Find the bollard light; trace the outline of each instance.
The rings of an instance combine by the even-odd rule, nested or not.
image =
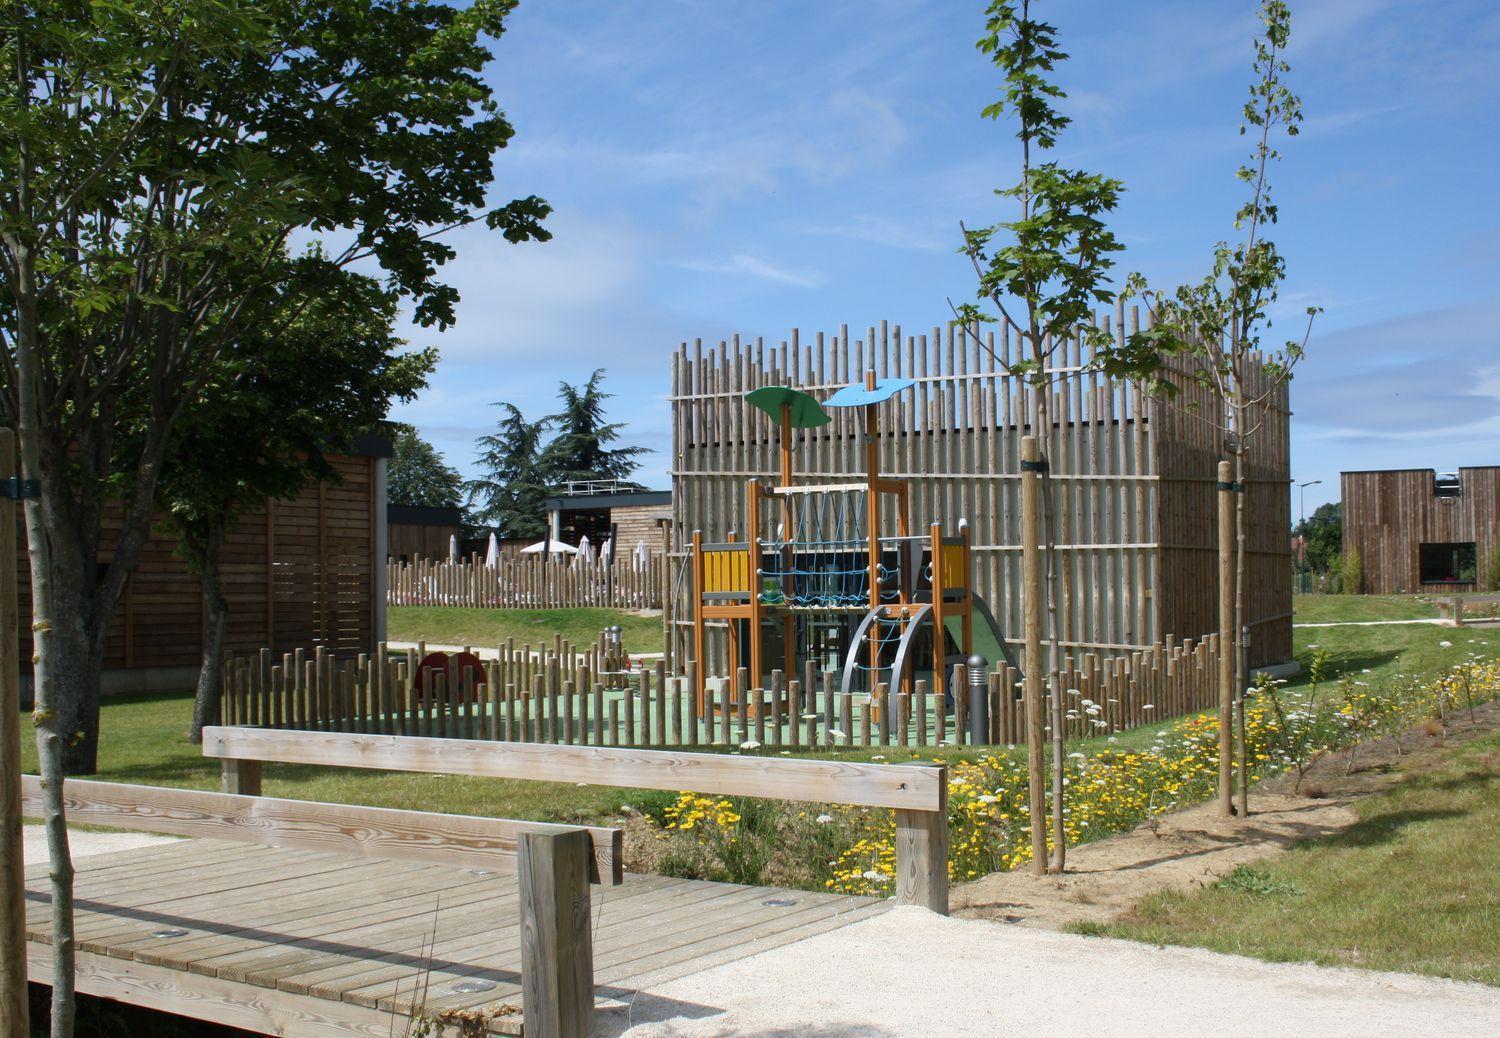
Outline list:
[[[989,742],[989,733],[988,661],[983,655],[975,653],[967,658],[969,693],[969,707],[968,711],[969,733],[969,741],[971,745],[982,745]]]

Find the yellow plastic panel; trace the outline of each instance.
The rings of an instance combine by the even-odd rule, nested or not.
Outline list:
[[[742,592],[747,594],[750,590],[749,550],[718,550],[704,552],[704,591],[710,593]]]
[[[965,553],[962,545],[942,545],[941,550],[941,584],[947,590],[967,590],[969,577],[965,563]]]

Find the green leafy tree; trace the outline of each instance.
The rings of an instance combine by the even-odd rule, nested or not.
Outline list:
[[[533,197],[484,210],[494,153],[513,135],[480,75],[489,55],[483,36],[499,34],[511,0],[484,0],[466,7],[388,0],[331,5],[303,0],[165,0],[148,4],[87,4],[58,1],[5,7],[0,48],[0,263],[5,417],[20,425],[25,476],[40,483],[41,497],[27,506],[37,616],[42,733],[56,731],[67,772],[91,773],[97,754],[98,679],[108,622],[149,532],[156,483],[179,415],[220,379],[219,366],[250,341],[268,341],[351,262],[378,266],[421,323],[449,324],[457,295],[437,274],[453,253],[441,232],[479,220],[514,240],[541,237],[546,205]],[[284,244],[292,234],[335,235],[339,249],[286,260]],[[116,546],[101,552],[101,517],[113,501],[123,510]],[[146,429],[129,460],[119,453],[124,415]],[[254,304],[276,292],[286,305],[274,315]],[[251,313],[262,323],[255,336],[245,335]]]
[[[1294,535],[1303,538],[1304,549],[1303,554],[1305,564],[1310,572],[1326,575],[1337,563],[1342,554],[1342,523],[1340,502],[1328,502],[1318,507],[1306,520],[1299,522],[1293,530]]]
[[[602,390],[603,368],[594,371],[583,385],[561,383],[559,389],[560,411],[548,419],[557,432],[542,454],[541,465],[550,483],[559,484],[569,481],[627,479],[640,467],[637,458],[651,450],[641,446],[613,447],[624,427],[623,423],[608,423],[603,403],[613,395]]]
[[[480,220],[512,242],[547,237],[540,223],[550,209],[535,196],[488,207],[495,154],[513,135],[481,73],[515,0],[479,0],[460,6],[411,0],[264,0],[165,0],[125,4],[37,0],[0,7],[0,418],[19,429],[22,476],[40,489],[25,505],[36,647],[34,721],[44,782],[53,892],[53,1036],[72,1031],[71,869],[62,814],[62,775],[92,773],[97,761],[100,674],[110,618],[149,535],[158,482],[181,415],[223,382],[244,342],[269,342],[350,263],[377,267],[423,325],[451,323],[457,292],[439,280],[439,267],[454,255],[442,232]],[[295,235],[337,239],[338,251],[285,260],[285,243]],[[257,301],[279,290],[284,306],[269,318]],[[111,541],[102,537],[106,510],[115,510]]]
[[[550,417],[530,421],[514,404],[501,402],[494,405],[503,411],[495,432],[475,440],[480,452],[476,463],[482,475],[464,484],[471,516],[476,523],[492,525],[512,537],[541,537],[545,535],[544,500],[553,487],[541,462],[546,436],[552,421]]]
[[[222,693],[222,662],[231,605],[224,591],[219,555],[238,518],[271,500],[293,497],[314,481],[338,482],[339,476],[325,455],[352,449],[356,439],[383,421],[393,400],[410,400],[424,385],[436,362],[436,351],[403,352],[404,342],[392,332],[398,300],[372,279],[345,271],[274,340],[237,353],[222,382],[187,410],[177,425],[174,444],[157,487],[157,503],[182,555],[199,578],[206,608],[206,626],[189,739],[199,743],[203,725],[217,723]],[[273,312],[284,304],[277,293],[260,304]]]
[[[1003,74],[1002,97],[981,111],[987,119],[1013,118],[1020,147],[1019,179],[995,193],[1017,205],[1019,217],[976,228],[963,225],[964,247],[978,277],[979,301],[955,306],[955,323],[984,344],[976,332],[979,324],[1002,319],[1021,337],[1022,357],[1014,362],[996,361],[1028,386],[1042,462],[1053,457],[1055,433],[1050,401],[1055,375],[1049,365],[1055,353],[1071,340],[1083,343],[1099,368],[1112,377],[1148,378],[1157,364],[1155,349],[1134,339],[1120,342],[1091,322],[1094,307],[1114,301],[1110,272],[1122,247],[1104,222],[1124,191],[1121,181],[1042,159],[1071,121],[1057,106],[1067,95],[1051,77],[1068,55],[1059,48],[1056,26],[1031,18],[1031,1],[995,0],[987,9],[986,31],[976,45]],[[1063,820],[1064,749],[1063,696],[1054,695],[1051,723],[1053,746],[1052,795],[1053,855],[1048,870],[1062,872],[1066,856]],[[1055,611],[1057,573],[1054,548],[1052,483],[1043,468],[1046,579],[1045,598],[1054,660],[1058,653]]]
[[[1283,57],[1290,37],[1290,8],[1281,0],[1264,0],[1258,11],[1263,30],[1255,40],[1254,77],[1242,113],[1241,133],[1255,141],[1249,161],[1239,167],[1236,174],[1249,193],[1235,214],[1236,241],[1220,241],[1214,247],[1209,271],[1201,280],[1166,293],[1145,293],[1153,318],[1151,330],[1141,334],[1155,349],[1187,358],[1189,374],[1218,398],[1224,418],[1220,426],[1226,451],[1233,460],[1235,485],[1245,487],[1251,446],[1305,349],[1319,307],[1306,308],[1306,325],[1299,339],[1285,341],[1281,356],[1265,360],[1259,353],[1262,334],[1271,326],[1267,311],[1277,301],[1286,263],[1267,232],[1279,217],[1268,177],[1272,164],[1281,157],[1276,145],[1279,135],[1296,136],[1303,117],[1301,103],[1284,82],[1290,67]],[[1245,759],[1244,693],[1248,683],[1239,633],[1245,629],[1249,543],[1246,493],[1235,494],[1234,630],[1220,632],[1221,643],[1233,658],[1239,812],[1248,812],[1248,770]]]
[[[394,422],[393,455],[388,466],[387,501],[391,505],[461,508],[464,500],[464,482],[458,471],[447,465],[439,451],[421,437],[412,425]]]

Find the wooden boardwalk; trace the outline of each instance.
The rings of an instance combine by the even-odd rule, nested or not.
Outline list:
[[[446,865],[385,861],[200,839],[80,859],[76,878],[79,991],[267,1033],[385,1038],[404,1034],[410,1018],[462,1013],[470,1022],[465,1033],[522,1033],[517,882],[513,875]],[[592,887],[596,992],[600,1005],[631,998],[635,991],[857,921],[886,910],[887,902],[845,896],[628,874],[623,885]],[[46,980],[50,960],[46,869],[35,866],[27,871],[27,922],[32,980]]]

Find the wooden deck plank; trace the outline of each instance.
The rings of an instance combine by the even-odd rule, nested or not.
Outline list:
[[[442,964],[430,972],[436,982],[449,983],[462,978],[484,979],[518,992],[517,979],[521,963],[519,932],[512,921],[505,926],[477,935],[459,946],[442,946]],[[596,917],[595,948],[623,939],[623,935],[651,926],[663,914],[676,913],[675,918],[701,911],[703,906],[717,894],[714,884],[683,880],[674,888],[645,890]],[[391,995],[383,983],[347,987],[342,996],[347,1001],[372,1006],[389,1002]],[[470,994],[444,1000],[442,1008],[484,1003],[486,997]],[[637,886],[644,886],[652,877],[628,877],[625,885],[614,890],[628,890],[634,881]]]
[[[194,965],[262,945],[262,936],[266,930],[299,938],[315,937],[332,930],[342,929],[361,919],[377,916],[401,916],[414,907],[425,907],[431,896],[429,890],[403,890],[401,881],[406,877],[385,877],[360,890],[341,897],[338,904],[329,904],[327,890],[319,889],[280,902],[277,914],[234,920],[235,926],[194,940],[183,939],[171,949],[178,958],[191,960]],[[170,963],[156,960],[152,950],[140,949],[134,953],[143,960],[165,965]],[[472,878],[456,891],[472,890],[483,881]]]
[[[648,914],[641,918],[616,920],[612,926],[601,921],[595,935],[595,976],[609,959],[629,955],[628,949],[674,940],[677,933],[693,931],[692,920],[725,919],[754,912],[775,889],[738,887],[725,894],[716,891],[713,883],[697,883],[704,898],[689,904],[670,904],[646,898]],[[456,958],[467,958],[478,964],[432,972],[433,984],[443,987],[465,977],[485,979],[497,984],[497,990],[480,997],[494,997],[503,991],[506,997],[519,990],[520,948],[513,940],[502,942],[492,940],[487,946],[472,949]],[[428,1000],[428,1009],[445,1010],[479,1004],[481,998],[472,993],[452,993]],[[347,992],[344,999],[364,1005],[375,1005],[367,992]],[[382,1008],[406,1011],[408,1005],[384,996],[377,1003]]]
[[[383,862],[304,851],[194,842],[175,848],[147,848],[80,864],[82,967],[80,989],[206,1019],[326,1038],[401,1033],[415,1007],[428,1016],[451,1010],[500,1013],[490,1026],[512,1034],[521,1024],[512,1007],[520,1002],[520,940],[515,876],[442,864]],[[627,876],[621,887],[594,886],[595,973],[600,999],[630,998],[632,989],[705,969],[884,912],[889,903],[841,895],[648,876]],[[32,943],[33,966],[47,957],[45,925],[37,925]],[[455,992],[452,984],[462,979],[488,980],[495,986],[483,992]],[[183,938],[152,938],[148,929],[169,924],[191,931]],[[28,881],[38,909],[45,915],[45,874]],[[796,902],[788,907],[765,904],[782,898]]]
[[[331,967],[283,979],[278,986],[289,987],[309,986],[316,993],[335,998],[349,998],[364,988],[384,989],[392,980],[410,970],[410,953],[359,962],[350,960]],[[497,907],[495,914],[486,920],[487,924],[475,927],[465,926],[461,931],[439,929],[437,943],[432,945],[430,961],[424,959],[425,966],[469,968],[479,954],[496,945],[497,941],[518,940],[518,914],[513,901]],[[652,889],[665,884],[677,885],[691,882],[649,876]],[[645,889],[638,889],[622,898],[633,903],[641,902]],[[631,882],[611,890],[617,893],[630,889]],[[374,1006],[380,995],[373,995],[363,1000]],[[430,929],[420,937],[425,943],[432,933]],[[647,902],[641,911],[649,912],[652,906]]]
[[[315,860],[292,862],[259,861],[252,870],[241,873],[223,870],[182,878],[163,887],[148,885],[117,898],[112,892],[96,892],[77,899],[76,904],[81,913],[77,933],[79,940],[108,940],[112,935],[162,927],[182,927],[188,918],[179,914],[185,906],[209,904],[215,898],[258,900],[265,897],[268,889],[278,889],[278,884],[292,883],[321,875],[324,867]],[[44,909],[50,901],[50,894],[29,891],[29,899]]]

